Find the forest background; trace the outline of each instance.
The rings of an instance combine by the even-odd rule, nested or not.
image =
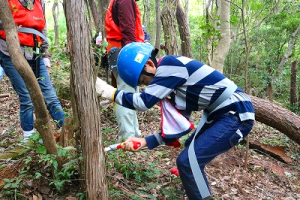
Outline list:
[[[151,38],[151,43],[158,48],[161,43],[166,45],[166,50],[160,52],[160,57],[166,53],[173,54],[183,54],[211,65],[221,71],[249,94],[260,98],[285,108],[299,116],[300,110],[299,64],[300,50],[299,30],[300,22],[299,1],[187,1],[180,1],[180,7],[178,1],[146,1],[137,1],[143,17],[143,22]],[[61,196],[65,198],[69,195],[79,198],[93,199],[93,193],[82,184],[82,175],[84,180],[88,179],[78,166],[86,169],[88,161],[83,161],[87,156],[81,155],[83,150],[77,147],[77,153],[59,148],[59,155],[63,154],[71,164],[65,166],[61,169],[52,169],[56,159],[45,153],[45,147],[32,147],[30,151],[22,152],[22,157],[16,161],[10,160],[5,160],[4,170],[16,162],[25,163],[30,168],[17,170],[23,173],[5,179],[3,186],[4,196],[18,196],[18,198],[41,196],[49,198]],[[164,168],[161,164],[165,162],[172,166],[179,150],[172,150],[159,149],[154,156],[145,150],[140,156],[117,152],[111,152],[106,158],[108,167],[109,199],[120,199],[125,197],[129,199],[168,199],[185,198],[179,180],[174,177],[167,179],[168,167]],[[259,199],[276,198],[299,198],[299,159],[299,151],[297,144],[281,133],[257,122],[257,130],[254,130],[254,138],[264,144],[284,147],[288,152],[291,161],[287,165],[283,164],[283,174],[284,178],[275,170],[266,168],[269,163],[263,165],[254,161],[258,155],[251,151],[249,165],[246,170],[242,167],[243,161],[238,162],[239,167],[229,162],[227,171],[242,171],[250,177],[252,172],[257,177],[263,173],[276,178],[267,180],[268,184],[280,180],[278,185],[260,192],[254,189]],[[61,2],[55,1],[47,1],[47,10],[48,36],[50,42],[50,48],[52,65],[51,78],[68,114],[72,119],[73,111],[70,105],[72,88],[70,84],[74,55],[68,56],[76,45],[67,31],[71,29],[67,22],[76,17],[79,13],[68,18],[67,7],[63,10]],[[253,197],[251,185],[255,185],[256,179],[250,179],[244,180],[232,174],[223,179],[226,168],[220,164],[213,163],[210,170],[217,175],[208,178],[213,179],[212,186],[217,199],[234,197],[244,199]],[[96,48],[92,39],[97,35],[99,30],[105,35],[103,24],[104,11],[100,9],[101,1],[88,0],[89,9],[84,9],[84,16],[87,16],[87,35],[94,58],[99,58],[104,54],[105,42],[101,48]],[[105,146],[115,142],[116,122],[112,110],[113,104],[101,106],[101,132]],[[150,134],[157,130],[159,126],[159,110],[153,109],[143,114],[138,114],[145,135]],[[47,184],[53,187],[48,191],[41,192],[41,188],[30,185],[26,180],[31,178],[39,181],[48,179]],[[221,159],[221,163],[229,157],[236,162],[236,154],[244,156],[245,146],[241,146]],[[178,24],[178,7],[183,11],[188,23]],[[91,61],[99,76],[107,78],[105,69],[101,68]],[[10,132],[10,140],[18,143],[16,139],[20,134],[16,128]],[[235,183],[234,189],[229,189],[224,185],[231,177]],[[101,18],[97,20],[93,12],[93,2],[99,10]],[[288,184],[289,188],[283,188],[283,194],[276,193],[274,188]],[[157,22],[158,2],[160,2],[162,17]],[[10,150],[18,145],[11,145],[2,151]],[[45,164],[37,170],[36,162]],[[105,190],[106,186],[100,185],[96,190]],[[149,162],[145,163],[140,161],[150,156]],[[247,189],[241,189],[239,185],[247,184]],[[275,115],[283,115],[288,113],[278,113],[274,110]],[[144,181],[148,182],[149,186],[143,185]],[[281,161],[275,163],[282,167]],[[228,20],[224,21],[222,17],[226,16]],[[217,55],[224,55],[223,60]],[[78,37],[74,31],[74,38]],[[134,161],[126,163],[128,159]],[[99,174],[106,174],[105,170]],[[215,58],[222,61],[218,63]],[[228,2],[224,7],[223,2]],[[33,169],[39,171],[33,173]],[[68,42],[74,45],[69,46]]]

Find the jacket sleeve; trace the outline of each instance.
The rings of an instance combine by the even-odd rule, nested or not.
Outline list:
[[[160,145],[166,145],[171,144],[179,139],[180,138],[165,138],[161,136],[161,132],[159,133],[155,133],[152,135],[145,137],[146,143],[147,143],[147,147],[150,149],[152,149]]]
[[[135,1],[133,0],[127,1],[129,0],[120,0],[118,8],[119,8],[118,13],[118,15],[119,27],[122,34],[122,43],[127,44],[136,41],[135,30],[136,12],[135,11]]]

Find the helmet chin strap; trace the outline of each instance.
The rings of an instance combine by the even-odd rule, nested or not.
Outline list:
[[[152,50],[150,58],[151,60],[154,64],[157,69],[157,63],[156,56],[159,50],[156,48],[153,50]],[[150,73],[145,71],[145,69],[144,67],[141,73],[141,75],[145,75],[150,77],[154,77],[156,75],[152,73]]]
[[[145,75],[150,77],[154,77],[155,75],[156,74],[150,73],[145,71],[145,69],[144,67],[141,73],[141,75]]]
[[[159,50],[156,48],[153,50],[152,50],[150,58],[154,64],[157,69],[157,63],[156,56]]]

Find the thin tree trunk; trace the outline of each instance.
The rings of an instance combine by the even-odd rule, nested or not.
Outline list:
[[[144,10],[143,21],[143,25],[148,28],[150,23],[150,8],[151,10],[150,5],[150,0],[144,0]],[[149,31],[148,32],[149,34]]]
[[[59,40],[59,33],[58,20],[57,20],[59,15],[59,11],[58,0],[54,0],[54,2],[52,8],[52,12],[54,24],[54,30],[55,36],[54,45],[57,46],[58,46]]]
[[[249,59],[250,49],[249,51],[248,39],[246,27],[245,16],[245,9],[247,2],[246,0],[243,0],[243,5],[241,11],[243,27],[244,40],[245,44],[245,52],[246,56],[245,67],[245,73],[244,77],[245,83],[245,90],[247,94],[249,92],[248,77],[248,71]]]
[[[178,24],[181,41],[181,47],[182,55],[187,57],[192,58],[191,44],[190,35],[190,31],[187,16],[184,12],[184,11],[180,2],[179,0],[178,3],[176,11],[176,16]]]
[[[277,68],[276,73],[273,77],[272,80],[273,81],[277,79],[282,70],[282,69],[284,66],[288,58],[291,56],[293,48],[294,48],[296,39],[300,31],[300,24],[298,27],[291,36],[290,39],[287,50],[286,51],[282,59],[281,60],[281,61]]]
[[[188,15],[189,1],[190,0],[185,0],[184,9],[184,11],[186,15],[187,17]]]
[[[47,153],[57,155],[57,148],[55,140],[51,129],[52,125],[48,113],[39,85],[35,76],[28,63],[24,57],[21,50],[16,28],[9,6],[8,1],[4,0],[0,0],[0,20],[2,21],[4,29],[6,33],[6,41],[10,56],[14,66],[24,81],[32,100],[35,110],[36,119],[35,121],[35,125],[43,140],[45,146],[47,150]],[[62,166],[63,161],[62,161],[61,157],[56,157],[59,164],[59,167]]]
[[[100,114],[99,104],[95,90],[95,70],[93,70],[91,62],[92,57],[91,46],[91,38],[88,32],[89,30],[86,14],[86,5],[84,0],[64,0],[64,9],[66,18],[68,34],[68,40],[70,48],[71,74],[74,89],[73,93],[76,112],[79,126],[82,148],[84,160],[84,170],[86,198],[89,200],[94,200],[99,199],[104,200],[108,200],[108,190],[106,182],[106,174],[105,159],[102,142],[101,125],[100,119],[101,113]]]
[[[93,16],[93,20],[97,31],[97,34],[101,29],[100,30],[101,25],[100,14],[100,9],[96,2],[95,1],[97,0],[88,0],[89,6],[91,10]]]
[[[228,1],[222,0],[220,3],[219,7],[220,11],[220,30],[221,36],[219,40],[216,48],[213,54],[212,67],[219,71],[223,74],[223,68],[226,57],[228,54],[230,47],[230,39],[231,41],[230,32],[230,4]]]
[[[178,0],[165,0],[165,3],[162,12],[161,17],[162,25],[163,23],[164,36],[166,44],[165,50],[167,55],[178,55],[178,50],[177,35],[176,22],[175,24],[176,14],[176,9],[178,2]]]
[[[107,0],[98,0],[99,2],[100,11],[99,9],[100,21],[100,30],[102,31],[102,35],[104,39],[106,37],[105,26],[105,20],[106,12],[108,8],[109,2],[111,1]]]
[[[296,39],[300,31],[300,24],[297,29],[295,31],[291,36],[288,46],[288,47],[281,61],[276,70],[275,76],[274,74],[272,77],[272,71],[273,70],[269,69],[270,78],[271,77],[268,84],[268,93],[270,101],[273,101],[273,82],[278,79],[278,77],[283,68],[284,67],[287,60],[291,55],[295,44]]]
[[[209,27],[213,24],[212,23],[213,19],[212,19],[211,15],[213,11],[213,0],[208,0],[206,3],[205,9],[206,13],[206,23],[207,27]],[[212,41],[212,37],[210,36],[206,38],[207,52],[207,64],[211,66],[212,64],[212,54],[213,50]],[[207,30],[208,36],[211,31],[210,28],[209,28]]]
[[[156,34],[155,41],[155,48],[160,49],[161,37],[161,19],[160,21],[161,16],[160,1],[161,0],[155,0],[155,4],[156,18],[156,32],[155,36]]]
[[[291,106],[295,106],[297,103],[297,93],[296,95],[297,89],[297,62],[295,61],[294,60],[291,64],[291,77],[290,94],[290,102]]]
[[[273,85],[271,80],[270,82],[268,82],[267,90],[270,103],[271,102],[273,102]]]
[[[298,110],[300,110],[300,86],[298,86]]]

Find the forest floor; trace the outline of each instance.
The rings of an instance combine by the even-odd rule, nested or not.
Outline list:
[[[246,149],[245,145],[240,145],[219,156],[206,166],[206,172],[214,199],[266,199],[287,200],[300,199],[300,149],[298,145],[290,140],[283,134],[257,121],[250,135],[251,139],[270,146],[280,146],[284,149],[287,156],[291,159],[289,163],[285,163],[269,155],[253,149],[250,150],[246,169],[245,160]],[[136,153],[119,151],[107,152],[106,162],[107,168],[107,179],[109,187],[109,199],[160,199],[187,199],[179,177],[170,174],[170,169],[176,166],[176,159],[183,147],[178,148],[162,146],[152,150],[145,149]],[[36,166],[30,168],[37,170],[27,170],[27,176],[20,176],[24,170],[28,156],[34,157],[32,152],[15,159],[9,159],[0,160],[0,199],[39,199],[53,200],[66,199],[71,200],[80,199],[81,189],[78,179],[70,180],[65,180],[66,185],[62,192],[58,192],[50,182],[51,174],[42,172],[48,167],[42,162],[37,162]],[[0,81],[0,94],[9,94],[9,97],[0,98],[0,154],[8,152],[22,144],[22,133],[19,121],[19,110],[18,97],[13,90],[7,77]],[[113,103],[101,107],[101,120],[103,131],[103,141],[105,146],[116,142],[117,125],[113,110]],[[137,112],[143,137],[149,135],[159,130],[160,122],[160,111],[157,107],[144,112]],[[201,113],[195,113],[191,120],[196,126]],[[8,182],[3,180],[14,180],[18,187],[7,186]],[[180,143],[185,143],[183,138]],[[36,173],[39,169],[40,175]]]

